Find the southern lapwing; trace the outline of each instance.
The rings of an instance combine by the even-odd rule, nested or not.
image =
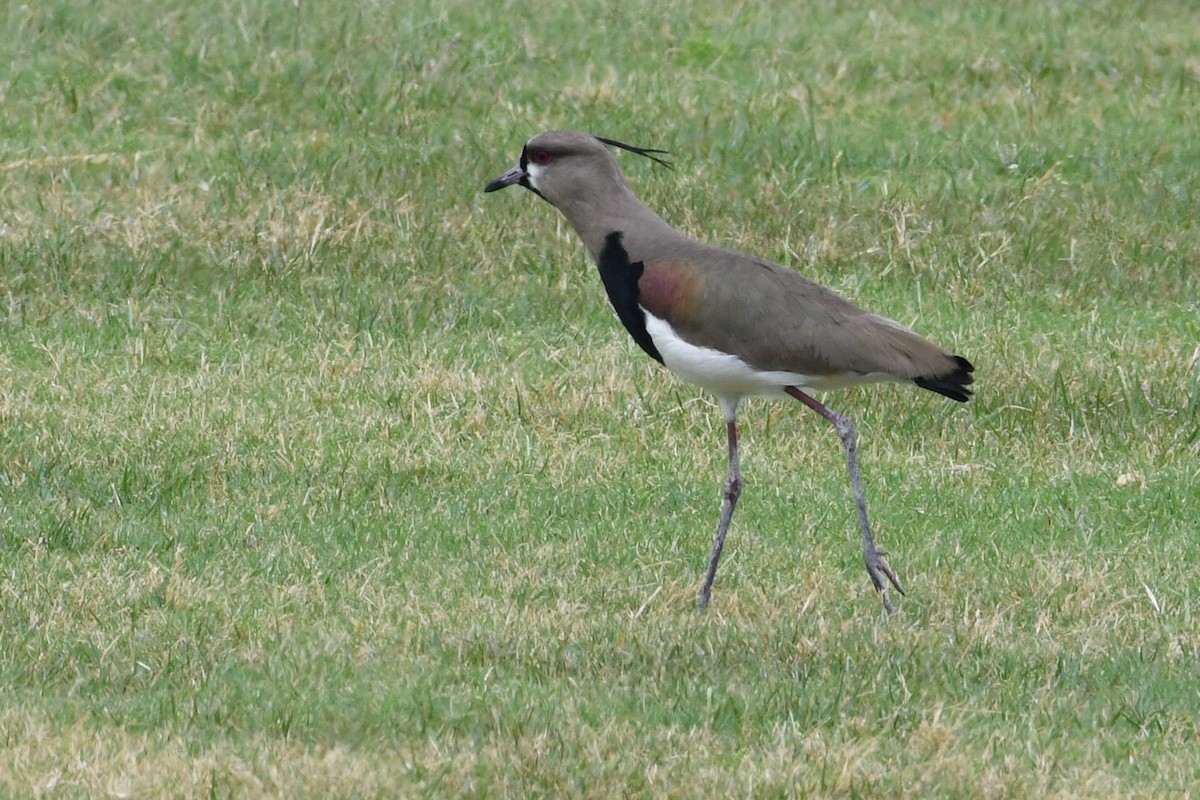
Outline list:
[[[809,393],[880,381],[910,383],[963,403],[970,397],[973,366],[890,319],[871,314],[791,270],[759,258],[699,242],[674,229],[635,197],[608,146],[615,146],[663,163],[661,150],[641,148],[581,132],[559,131],[537,134],[525,144],[518,165],[484,187],[488,193],[519,183],[561,211],[591,252],[616,315],[643,350],[682,378],[715,394],[727,422],[729,468],[721,514],[698,604],[707,607],[727,531],[742,488],[735,417],[742,398],[756,396],[779,399],[789,395],[820,414],[836,428],[844,447],[857,508],[866,568],[888,614],[894,613],[888,586],[903,594],[901,583],[872,539],[859,472],[855,429],[850,419],[824,406]]]

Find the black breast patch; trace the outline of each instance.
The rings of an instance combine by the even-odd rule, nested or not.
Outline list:
[[[613,231],[606,236],[605,245],[597,260],[600,275],[611,303],[619,319],[639,346],[649,355],[662,364],[663,360],[646,327],[645,313],[639,305],[639,292],[638,283],[644,271],[643,262],[631,263],[628,253],[621,243],[622,231]]]

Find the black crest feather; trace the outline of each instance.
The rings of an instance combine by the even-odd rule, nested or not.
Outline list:
[[[644,148],[628,144],[615,140],[602,137],[596,136],[598,140],[607,145],[619,148],[647,158],[669,169],[673,169],[672,163],[654,154],[658,154],[669,155],[669,151],[651,148]]]

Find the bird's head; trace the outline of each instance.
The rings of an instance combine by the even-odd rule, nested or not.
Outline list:
[[[657,155],[666,151],[639,147],[577,131],[551,131],[537,134],[526,143],[517,165],[486,185],[484,192],[494,192],[512,185],[520,185],[537,194],[558,208],[564,209],[591,194],[604,191],[614,185],[624,188],[625,183],[618,165],[607,146],[617,147],[643,156],[668,167],[669,163]]]

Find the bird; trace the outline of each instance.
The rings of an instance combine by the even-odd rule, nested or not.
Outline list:
[[[483,188],[487,194],[518,184],[550,203],[567,219],[591,255],[616,316],[642,351],[680,377],[714,395],[725,417],[728,461],[721,511],[696,607],[708,609],[721,554],[743,486],[738,449],[737,413],[744,398],[795,399],[831,423],[843,445],[856,507],[866,571],[889,617],[896,612],[889,590],[905,595],[901,582],[872,537],[859,468],[857,432],[851,419],[819,402],[812,394],[879,381],[907,383],[963,403],[971,397],[974,365],[892,320],[866,311],[796,271],[755,256],[705,243],[675,229],[636,197],[610,148],[631,152],[671,168],[668,151],[632,145],[580,131],[561,130],[538,133],[525,143],[517,164]]]

